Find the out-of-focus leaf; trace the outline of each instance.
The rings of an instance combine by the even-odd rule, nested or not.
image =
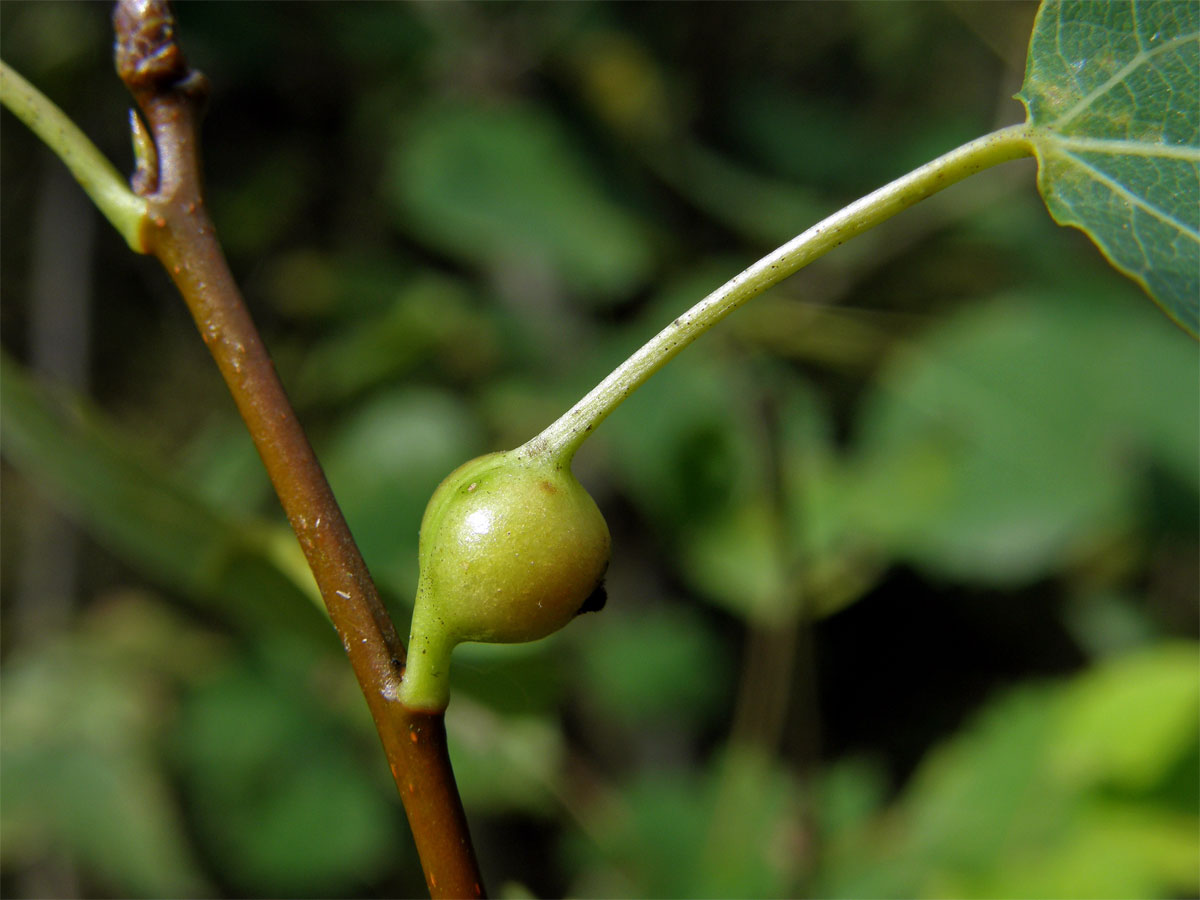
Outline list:
[[[1194,347],[1135,307],[1117,303],[1099,291],[1085,295],[1013,297],[969,308],[891,361],[864,410],[853,481],[847,487],[861,528],[903,557],[954,576],[1006,583],[1025,581],[1053,570],[1096,535],[1131,526],[1148,464],[1163,465],[1183,484],[1195,488],[1200,423]]]
[[[1074,597],[1063,611],[1064,621],[1076,642],[1091,656],[1099,657],[1128,651],[1153,642],[1156,638],[1156,625],[1149,611],[1138,604],[1134,598],[1119,591],[1101,589],[1088,591]]]
[[[416,585],[416,552],[420,521],[429,498],[442,479],[464,461],[484,451],[478,425],[455,396],[437,391],[398,389],[378,395],[353,409],[343,422],[331,447],[323,455],[328,477],[361,550],[375,577],[400,597],[411,597]]]
[[[799,875],[807,862],[804,851],[799,788],[793,776],[772,759],[754,748],[732,745],[714,768],[713,802],[701,862],[696,871],[695,896],[729,897],[739,895],[762,897],[795,897]]]
[[[685,728],[708,721],[726,694],[723,676],[724,647],[701,618],[682,605],[637,611],[634,617],[616,618],[606,612],[579,642],[578,650],[585,687],[591,703],[609,720],[635,728]]]
[[[984,710],[976,724],[931,753],[914,779],[904,802],[908,812],[904,839],[914,855],[931,867],[964,872],[985,871],[1006,853],[1046,839],[1066,826],[1069,816],[1063,796],[1051,789],[1052,774],[1045,770],[1044,760],[1053,725],[1054,706],[1042,693],[1019,692]]]
[[[365,316],[308,349],[294,383],[298,403],[342,401],[371,386],[398,379],[429,358],[444,363],[459,360],[477,370],[497,355],[494,337],[483,324],[464,285],[442,277],[430,276],[416,278],[399,289],[392,304],[377,315]]]
[[[566,674],[561,659],[556,651],[563,639],[561,632],[544,640],[523,644],[499,644],[465,643],[455,648],[451,677],[453,696],[464,694],[498,714],[515,719],[534,717],[550,713],[561,706],[567,685]]]
[[[1075,681],[1064,700],[1066,708],[1057,745],[1061,750],[1056,761],[1061,778],[1089,782],[1108,782],[1130,790],[1146,789],[1164,776],[1166,770],[1196,738],[1197,712],[1200,708],[1200,658],[1196,645],[1184,643],[1155,647],[1123,658],[1117,665],[1103,666]]]
[[[859,826],[884,803],[887,793],[886,777],[880,766],[863,759],[854,757],[837,761],[823,769],[815,786],[814,811],[821,834],[836,840],[840,834]]]
[[[1145,790],[1164,784],[1168,769],[1196,756],[1196,644],[1159,646],[1109,661],[1065,684],[1020,690],[993,701],[976,721],[926,757],[897,804],[858,826],[831,836],[816,892],[825,896],[920,896],[943,897],[1046,896],[1067,897],[1166,897],[1194,893],[1200,886],[1200,821],[1194,802],[1164,802]],[[1131,709],[1157,688],[1165,688],[1149,715]],[[1097,725],[1102,713],[1123,717]],[[1138,793],[1122,794],[1113,787],[1137,787]]]
[[[192,438],[178,460],[180,479],[201,501],[214,510],[221,510],[228,516],[249,516],[262,507],[264,500],[271,495],[270,481],[242,420],[232,410],[229,416],[207,424]]]
[[[835,448],[830,417],[814,392],[793,381],[785,381],[789,388],[783,395],[779,409],[778,448],[787,540],[798,554],[800,601],[809,617],[831,615],[864,595],[877,580],[886,561],[863,537],[847,487],[854,479],[841,454]]]
[[[546,814],[561,795],[560,782],[566,751],[563,735],[549,720],[529,716],[505,717],[482,705],[457,695],[447,715],[447,729],[450,735],[450,752],[456,780],[466,806],[470,809],[495,813],[518,811],[535,814]]]
[[[282,628],[336,648],[331,630],[309,601],[311,576],[297,584],[295,570],[284,571],[274,563],[269,546],[278,528],[260,522],[232,519],[207,505],[76,398],[72,400],[36,386],[8,357],[0,357],[4,387],[0,400],[4,429],[3,454],[8,461],[45,487],[92,530],[98,540],[174,589],[216,608],[253,632]]]
[[[570,834],[565,849],[577,878],[568,893],[579,897],[691,897],[692,870],[704,838],[706,794],[697,771],[666,767],[660,771],[646,771],[619,791],[620,805],[599,810],[587,842]]]
[[[680,564],[693,584],[739,615],[758,621],[769,621],[792,609],[787,548],[781,522],[776,507],[765,494],[745,499],[722,514],[697,522],[684,534],[680,554]]]
[[[697,354],[678,358],[631,397],[619,418],[614,417],[608,436],[616,448],[615,461],[629,494],[661,528],[690,583],[705,595],[741,616],[773,616],[786,603],[778,527],[768,508],[765,454],[754,438],[761,435],[762,421],[756,421],[752,385],[734,364],[714,356]],[[738,530],[753,518],[756,531]]]
[[[651,263],[647,232],[640,222],[607,197],[594,174],[555,121],[543,110],[527,106],[444,103],[428,107],[407,124],[393,151],[387,187],[401,217],[424,240],[471,263],[488,267],[532,266],[536,272],[547,265],[568,284],[591,298],[617,298],[639,285],[649,273]]]
[[[596,832],[597,843],[570,848],[583,864],[581,877],[570,893],[580,896],[727,897],[734,896],[795,897],[802,858],[799,795],[794,780],[774,763],[749,748],[729,748],[701,779],[673,770],[648,774],[622,791],[620,807],[608,810]]]
[[[972,893],[981,897],[1137,898],[1194,896],[1198,887],[1196,873],[1200,858],[1196,850],[1200,835],[1195,818],[1098,801],[1080,811],[1075,832],[1058,844],[1053,855],[1011,863],[1006,871],[994,873],[990,881],[980,880]]]
[[[793,615],[802,602],[812,614],[830,614],[863,594],[879,575],[880,564],[863,535],[853,496],[857,486],[833,447],[830,417],[808,384],[783,367],[762,363],[752,370],[747,359],[700,348],[675,360],[641,388],[606,425],[605,437],[613,442],[615,467],[629,494],[657,524],[690,584],[704,595],[739,616],[766,623]],[[677,310],[706,292],[715,278],[706,271],[680,281],[652,306],[653,311]]]
[[[737,615],[767,623],[794,614],[802,602],[811,614],[826,615],[857,599],[879,577],[879,556],[865,539],[854,505],[854,480],[834,447],[829,415],[811,387],[786,368],[729,355],[700,348],[675,360],[638,391],[606,426],[605,437],[614,443],[614,464],[629,496],[650,516],[679,559],[680,569],[693,587]],[[674,285],[653,308],[677,310],[712,286],[705,272]]]
[[[382,767],[369,740],[358,754],[336,717],[313,702],[319,678],[310,668],[242,661],[218,671],[187,698],[175,738],[184,784],[205,845],[217,858],[223,874],[242,891],[300,896],[333,896],[378,877],[403,849],[396,807],[388,802],[393,795],[383,780],[372,777],[371,761]]]
[[[1077,226],[1091,237],[1115,266],[1142,284],[1168,315],[1195,337],[1200,326],[1200,32],[1200,6],[1191,2],[1124,2],[1096,3],[1077,0],[1047,0],[1039,10],[1029,51],[1026,78],[1020,96],[1026,107],[1039,162],[1039,187],[1051,213],[1060,224]]]
[[[744,368],[721,354],[699,352],[680,356],[637,391],[606,426],[606,438],[612,442],[614,462],[628,494],[660,530],[669,548],[678,556],[683,574],[697,590],[739,615],[772,614],[782,602],[779,587],[783,580],[776,558],[769,573],[746,570],[744,580],[738,577],[739,559],[748,551],[760,562],[770,555],[776,532],[766,536],[761,529],[734,547],[720,541],[729,517],[739,515],[745,506],[763,507],[768,472],[764,471],[761,410],[754,399],[756,387]],[[642,318],[654,323],[679,313],[721,282],[720,267],[713,265],[679,280],[664,290]],[[715,551],[721,558],[707,557],[705,548]]]
[[[211,892],[192,853],[170,783],[153,750],[174,710],[171,682],[189,676],[216,650],[213,639],[179,620],[168,608],[129,596],[96,608],[77,630],[48,645],[27,649],[5,665],[2,694],[4,740],[0,748],[0,789],[4,798],[0,819],[4,837],[3,858],[10,863],[66,854],[115,895],[161,897],[194,896]]]

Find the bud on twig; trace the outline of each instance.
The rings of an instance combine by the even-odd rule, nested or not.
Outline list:
[[[131,91],[152,90],[169,86],[187,76],[188,66],[175,36],[175,19],[168,2],[164,0],[118,0],[113,11],[113,25],[116,38],[114,51],[117,73]]]

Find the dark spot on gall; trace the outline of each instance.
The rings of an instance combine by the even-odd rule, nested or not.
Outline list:
[[[598,612],[602,610],[606,604],[607,598],[606,590],[603,581],[600,582],[584,602],[575,615],[593,612]]]

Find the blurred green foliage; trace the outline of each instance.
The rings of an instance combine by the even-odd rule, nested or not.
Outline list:
[[[606,610],[537,645],[459,648],[449,726],[456,767],[491,890],[511,896],[1178,896],[1198,893],[1197,357],[1195,347],[1076,233],[1055,227],[1040,206],[1031,165],[1012,164],[961,185],[835,253],[744,309],[657,376],[591,438],[575,464],[615,533]],[[463,459],[525,441],[671,317],[779,242],[890,177],[996,125],[1016,121],[1032,4],[179,4],[183,46],[214,84],[204,146],[213,213],[250,304],[380,586],[403,628],[415,582],[417,524],[432,488]],[[6,117],[0,161],[3,471],[0,883],[7,895],[399,896],[424,890],[400,809],[366,712],[247,439],[186,315],[161,274],[104,230],[84,261],[90,317],[51,325],[86,329],[88,384],[47,386],[37,341],[39,267],[64,265],[38,235],[55,160]],[[104,5],[10,2],[0,5],[0,50],[126,166],[125,97],[111,69]],[[78,555],[35,545],[47,503],[87,531]],[[68,596],[39,596],[39,566],[73,570]]]

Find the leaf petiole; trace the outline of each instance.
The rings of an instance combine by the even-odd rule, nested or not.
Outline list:
[[[1022,124],[1003,128],[962,145],[882,187],[824,219],[744,270],[669,324],[618,367],[554,423],[515,452],[524,456],[549,455],[565,466],[595,427],[652,375],[679,352],[737,308],[832,249],[950,185],[993,165],[1035,154],[1028,125]]]
[[[141,234],[148,207],[147,201],[133,192],[113,165],[61,109],[0,59],[0,101],[34,132],[64,163],[97,207],[136,253],[147,253]]]

